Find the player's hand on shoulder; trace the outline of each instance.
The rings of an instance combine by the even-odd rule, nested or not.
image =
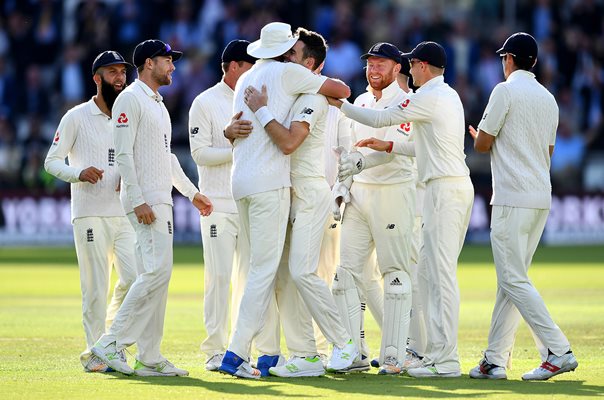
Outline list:
[[[369,138],[363,139],[357,142],[354,146],[359,147],[367,147],[374,150],[379,151],[387,151],[390,147],[390,142],[381,140],[373,137]]]
[[[263,106],[267,106],[268,102],[268,98],[267,89],[265,85],[263,85],[260,92],[252,86],[248,86],[245,90],[244,95],[244,100],[247,106],[254,112],[255,112]]]
[[[156,219],[152,209],[147,203],[144,203],[134,208],[134,212],[137,218],[138,222],[143,224],[148,225],[152,224]]]
[[[240,139],[247,138],[252,131],[252,122],[247,120],[241,120],[242,112],[240,111],[232,117],[231,122],[225,128],[223,133],[225,137],[231,141],[231,143],[236,139]]]
[[[192,203],[199,211],[202,216],[209,216],[213,210],[213,206],[210,200],[204,195],[198,192],[199,193],[196,193],[193,199]]]
[[[89,166],[91,167],[86,168],[80,172],[79,179],[82,182],[87,182],[92,184],[96,184],[98,180],[101,180],[104,172],[104,170],[99,169],[93,166]]]

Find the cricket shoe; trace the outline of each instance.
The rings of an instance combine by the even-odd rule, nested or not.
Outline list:
[[[179,376],[189,376],[189,371],[175,367],[172,363],[167,360],[163,360],[163,361],[153,366],[151,366],[144,364],[140,361],[136,360],[134,368],[135,374],[139,376],[148,377],[162,376],[166,377]]]
[[[340,348],[334,344],[332,354],[327,366],[327,372],[339,372],[340,370],[344,370],[351,366],[359,357],[360,355],[359,349],[357,347],[354,343],[351,338],[344,346],[345,347]]]
[[[97,343],[91,348],[91,352],[101,360],[108,367],[118,372],[122,373],[126,375],[130,375],[134,374],[134,370],[128,365],[123,351],[117,351],[115,342],[111,342],[108,346],[103,346],[98,340]]]
[[[217,371],[222,363],[222,360],[224,356],[224,353],[217,353],[219,354],[215,354],[207,359],[205,365],[205,369],[208,371]]]
[[[261,372],[261,376],[264,377],[270,376],[269,369],[272,367],[279,367],[285,365],[286,361],[282,355],[263,355],[258,358],[256,368]]]
[[[440,373],[434,365],[424,366],[426,367],[415,368],[407,370],[407,374],[412,377],[419,378],[456,378],[461,376],[461,371],[456,371],[445,373]]]
[[[270,375],[287,378],[292,377],[313,377],[325,375],[325,370],[319,356],[309,357],[301,357],[293,356],[283,365],[269,368]]]
[[[552,377],[566,372],[573,371],[578,367],[578,363],[573,353],[569,351],[569,352],[561,356],[557,356],[551,353],[548,356],[547,360],[538,367],[526,373],[522,377],[523,380],[546,380]]]
[[[403,366],[397,361],[395,357],[386,357],[384,364],[381,365],[379,369],[378,374],[383,375],[397,375],[403,372]]]
[[[369,371],[371,368],[370,364],[367,357],[362,355],[360,359],[355,360],[349,367],[339,370],[333,372],[339,373],[343,373],[362,372]]]
[[[234,353],[227,350],[223,357],[221,366],[219,367],[218,371],[227,374],[242,378],[254,379],[258,379],[261,377],[261,373],[259,369],[253,368],[249,363]]]
[[[406,353],[405,362],[404,360],[403,368],[405,371],[410,369],[423,367],[423,357],[421,357],[414,351],[410,349],[407,349]]]
[[[91,354],[85,364],[84,368],[86,372],[113,372],[113,370],[106,365],[99,357],[93,354]]]
[[[472,369],[469,373],[470,378],[479,379],[507,379],[507,376],[505,368],[494,364],[489,363],[485,357],[480,361],[479,365]]]

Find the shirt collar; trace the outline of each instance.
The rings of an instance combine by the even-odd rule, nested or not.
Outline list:
[[[443,75],[439,75],[434,77],[422,85],[416,92],[419,92],[428,88],[444,83],[444,77]]]
[[[382,90],[382,95],[379,101],[383,100],[384,99],[389,99],[393,98],[398,95],[400,94],[399,90],[402,90],[398,84],[397,80],[394,80],[392,83]],[[367,85],[366,89],[368,93],[369,93],[373,95],[371,88],[372,89],[370,85]]]
[[[224,92],[230,94],[230,95],[234,95],[234,91],[222,80],[221,80],[218,85]]]
[[[102,115],[107,117],[107,115],[103,113],[95,102],[94,99],[94,97],[92,97],[88,102],[90,107],[89,109],[91,114],[93,115],[97,115],[102,114]]]
[[[163,97],[158,93],[155,93],[150,87],[140,80],[136,79],[134,84],[138,84],[143,90],[146,94],[154,100],[159,102],[163,101]]]
[[[516,69],[518,70],[513,71],[508,77],[506,81],[509,82],[514,81],[520,79],[525,79],[529,78],[530,79],[534,79],[535,75],[532,73],[528,71],[520,69]]]

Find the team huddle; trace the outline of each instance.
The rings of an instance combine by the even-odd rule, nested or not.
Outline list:
[[[449,378],[462,376],[458,352],[459,292],[455,271],[471,216],[474,192],[464,153],[464,109],[457,92],[442,79],[448,60],[443,46],[427,40],[406,54],[388,42],[376,43],[360,58],[366,62],[367,91],[348,104],[350,89],[344,82],[321,75],[328,48],[323,36],[300,27],[293,33],[289,25],[275,21],[263,27],[258,41],[233,40],[222,52],[222,80],[196,97],[189,110],[190,153],[198,167],[199,191],[186,176],[171,149],[171,120],[157,88],[171,84],[175,62],[184,55],[160,40],[146,40],[135,47],[132,66],[116,51],[105,51],[96,58],[91,69],[98,93],[63,116],[45,162],[48,172],[71,183],[72,219],[81,280],[83,321],[88,348],[79,356],[85,371],[147,376],[185,376],[189,373],[168,361],[160,352],[173,255],[172,187],[176,187],[199,210],[204,259],[204,322],[207,335],[200,347],[207,357],[205,368],[242,378],[319,376],[329,373],[363,372],[378,367],[378,374]],[[478,128],[468,127],[476,151],[490,153],[493,178],[491,241],[497,276],[497,296],[484,357],[468,376],[479,379],[506,379],[520,316],[530,325],[542,364],[522,376],[522,380],[545,380],[579,366],[567,339],[553,320],[527,274],[551,207],[550,161],[559,117],[556,101],[530,71],[537,62],[537,42],[527,33],[515,33],[499,48],[505,80],[494,88]],[[367,305],[382,331],[379,355],[374,359],[365,340],[364,319]],[[112,265],[120,275],[108,307],[106,302]],[[139,77],[126,88],[126,71],[134,65]],[[131,368],[125,349],[136,342],[138,350]],[[289,357],[281,355],[281,328]],[[253,363],[252,348],[259,355]]]

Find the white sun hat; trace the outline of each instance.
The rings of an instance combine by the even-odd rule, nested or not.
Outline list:
[[[298,39],[298,38],[292,35],[291,27],[289,24],[278,22],[273,22],[264,26],[261,31],[260,39],[248,45],[247,49],[247,53],[252,56],[258,58],[273,58],[282,55],[294,46]]]

